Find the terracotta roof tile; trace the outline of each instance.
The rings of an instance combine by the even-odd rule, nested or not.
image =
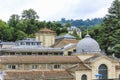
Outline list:
[[[60,64],[64,63],[62,64],[67,63],[77,63],[81,62],[79,58],[76,56],[1,56],[0,58],[1,62],[0,63],[39,63],[37,64],[42,63],[47,63],[45,64],[54,63],[62,63]]]
[[[54,33],[56,32],[47,28],[44,28],[38,31],[43,32],[49,32]]]
[[[81,62],[82,63],[77,64],[73,66],[66,70],[71,71],[76,71],[87,70],[91,70],[91,68],[85,64]]]
[[[94,55],[96,56],[93,56],[85,60],[84,62],[89,62],[87,63],[91,62],[96,59],[102,57],[98,55]]]
[[[55,79],[59,80],[57,79],[62,80],[73,80],[73,76],[68,72],[64,70],[62,71],[58,70],[60,71],[10,71],[6,72],[5,79],[6,80],[19,80],[23,79],[28,80],[39,80],[44,78],[45,80],[48,79],[52,79],[50,80]]]
[[[115,62],[119,62],[119,60],[114,57],[113,58],[111,57],[106,56],[106,55],[97,54],[89,58],[84,61],[86,63],[90,63],[96,61],[96,60],[101,58],[105,58],[111,61]]]

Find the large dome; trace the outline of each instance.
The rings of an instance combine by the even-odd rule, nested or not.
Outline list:
[[[84,38],[78,42],[76,50],[77,53],[99,53],[101,50],[98,43],[97,42],[97,41],[90,37],[91,36],[87,34],[85,37],[86,38]]]

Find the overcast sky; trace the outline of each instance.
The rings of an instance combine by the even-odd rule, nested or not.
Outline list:
[[[0,19],[4,20],[2,21],[7,21],[10,17],[12,14],[16,14],[21,15],[22,11],[28,9],[32,8],[33,9],[36,11],[40,18],[39,20],[41,21],[44,20],[49,21],[60,20],[61,18],[72,19],[85,19],[89,18],[89,19],[97,17],[97,18],[100,17],[100,18],[105,16],[107,13],[108,8],[110,7],[112,2],[114,1],[112,0],[0,0]]]

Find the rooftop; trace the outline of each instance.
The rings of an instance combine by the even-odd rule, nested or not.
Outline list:
[[[13,63],[11,64],[18,63],[16,64],[21,63],[21,64],[28,63],[37,63],[35,64],[39,63],[43,64],[42,63],[44,64],[57,63],[65,64],[63,63],[75,63],[73,64],[78,63],[82,61],[76,56],[0,56],[0,63]]]
[[[55,33],[55,31],[49,29],[45,27],[46,28],[44,28],[38,31],[41,32],[46,32]]]
[[[68,72],[64,70],[60,71],[61,70],[57,71],[58,70],[54,71],[9,71],[5,73],[8,75],[5,75],[5,80],[7,79],[8,80],[8,79],[11,80],[17,80],[15,79],[19,80],[23,80],[21,79],[28,80],[37,80],[40,79],[38,80],[44,79],[42,80],[46,79],[44,80],[48,79],[53,80],[59,80],[57,79],[62,80],[73,80],[73,76]]]
[[[16,41],[17,43],[20,42],[38,42],[40,41],[36,41],[35,38],[27,38],[22,40]]]
[[[78,40],[74,39],[64,39],[56,41],[54,45],[52,45],[52,47],[61,48],[62,48],[67,45],[71,43],[78,43]]]
[[[45,47],[47,48],[43,47],[39,46],[41,47],[37,46],[14,46],[16,47],[8,48],[2,48],[1,51],[4,52],[49,52],[47,51],[52,52],[60,52],[64,51],[60,48],[50,48],[48,47],[49,48]]]
[[[78,42],[76,50],[78,54],[80,53],[84,53],[93,54],[100,53],[101,50],[98,43],[95,39],[91,38],[90,35],[87,34],[85,37],[86,38],[84,38]]]
[[[66,35],[58,36],[57,35],[56,39],[75,39],[77,38],[69,34],[64,34]]]

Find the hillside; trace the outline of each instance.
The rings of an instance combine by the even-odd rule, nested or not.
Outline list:
[[[82,27],[80,26],[85,27],[89,27],[97,25],[102,23],[103,21],[103,19],[101,18],[88,19],[86,20],[80,19],[76,20],[70,19],[72,20],[67,20],[64,18],[63,18],[59,21],[57,21],[63,24],[69,23],[73,26]]]

